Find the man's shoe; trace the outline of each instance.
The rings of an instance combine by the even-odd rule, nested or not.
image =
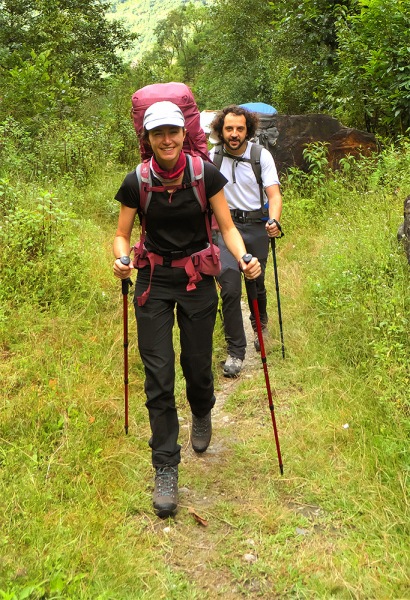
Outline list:
[[[173,514],[177,508],[178,492],[178,466],[165,466],[156,468],[155,487],[153,497],[153,504],[156,514],[161,518],[165,518]]]
[[[270,335],[269,331],[266,326],[265,328],[262,328],[262,334],[265,350],[269,341]],[[254,346],[256,351],[259,352],[261,351],[261,348],[257,331],[255,331],[254,334]]]
[[[237,377],[242,369],[243,360],[228,355],[228,357],[226,361],[223,369],[223,373],[225,377]]]
[[[211,439],[212,431],[211,410],[205,417],[201,418],[197,417],[192,413],[192,427],[191,440],[192,446],[195,452],[200,453],[204,452],[208,447]]]
[[[259,340],[258,332],[256,331],[254,331],[254,346],[256,351],[259,352],[261,351],[261,346]]]

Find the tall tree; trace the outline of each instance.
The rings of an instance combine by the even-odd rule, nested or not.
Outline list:
[[[3,71],[8,71],[23,61],[30,60],[32,49],[38,55],[49,50],[54,70],[68,75],[75,87],[85,89],[98,85],[104,75],[120,72],[124,66],[117,51],[128,49],[139,35],[127,31],[123,24],[117,21],[109,22],[104,16],[110,4],[100,0],[1,0],[0,5],[0,67]]]
[[[189,3],[170,11],[167,16],[159,22],[154,31],[156,41],[151,52],[146,55],[142,62],[150,66],[156,74],[156,78],[163,80],[181,80],[189,85],[193,84],[201,67],[203,51],[206,46],[206,41],[210,34],[210,24],[208,20],[208,10],[205,6]]]
[[[398,132],[404,133],[410,126],[410,4],[408,0],[358,0],[358,13],[349,15],[346,20],[340,21],[337,34],[339,43],[338,58],[339,69],[337,73],[327,77],[325,100],[329,109],[354,124],[370,131],[378,131],[388,134]]]
[[[272,27],[270,26],[271,16],[270,3],[266,0],[216,0],[209,8],[209,21],[212,25],[213,31],[207,42],[203,65],[195,84],[195,91],[207,108],[215,108],[231,103],[239,103],[257,100],[271,102],[270,82],[266,72],[266,64],[262,58],[264,47],[271,44]]]
[[[324,107],[319,104],[322,100],[323,81],[327,74],[337,72],[338,68],[338,53],[339,43],[337,31],[337,25],[354,6],[356,0],[277,0],[271,3],[274,32],[272,38],[272,47],[266,49],[266,58],[269,65],[269,73],[272,79],[272,92],[277,101],[278,108],[283,112],[302,113],[313,109],[320,112]]]

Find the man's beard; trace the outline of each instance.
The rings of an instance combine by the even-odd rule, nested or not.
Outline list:
[[[233,151],[238,151],[247,141],[246,137],[241,144],[240,144],[236,147],[232,147],[228,141],[224,138],[223,139],[224,143],[226,147]]]

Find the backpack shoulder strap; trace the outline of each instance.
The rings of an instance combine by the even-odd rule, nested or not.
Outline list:
[[[250,156],[251,165],[256,179],[259,186],[262,186],[261,167],[261,163],[260,159],[262,150],[262,146],[258,144],[252,143],[251,147]]]
[[[188,154],[186,156],[189,169],[191,182],[197,182],[197,184],[192,187],[194,194],[201,207],[202,212],[205,212],[208,208],[208,202],[206,196],[205,184],[204,179],[204,163],[202,158],[198,156],[192,156]]]
[[[261,154],[263,147],[259,144],[252,143],[251,147],[250,156],[250,160],[252,168],[254,174],[259,187],[260,193],[260,199],[262,211],[264,214],[268,214],[268,211],[265,205],[265,194],[263,186],[262,178],[261,173]]]
[[[146,214],[152,196],[152,192],[147,189],[152,187],[152,179],[150,167],[150,160],[148,159],[139,164],[136,169],[136,175],[137,177],[140,196],[140,206],[143,213]]]
[[[219,170],[220,170],[223,158],[223,144],[219,144],[214,147],[214,155],[213,162],[218,169]]]
[[[191,182],[198,184],[192,186],[193,192],[201,207],[201,210],[206,213],[205,216],[205,220],[208,236],[209,243],[211,248],[212,257],[215,264],[217,260],[213,245],[211,227],[210,223],[211,217],[210,209],[210,205],[206,196],[206,192],[204,178],[204,162],[201,157],[195,156],[187,155],[187,161],[189,166]]]

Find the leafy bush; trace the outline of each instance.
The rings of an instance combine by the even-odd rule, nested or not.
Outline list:
[[[16,196],[12,187],[10,184],[9,179],[0,179],[0,215],[4,216],[8,211],[12,210],[15,206]]]
[[[51,51],[47,50],[38,54],[32,49],[29,59],[24,60],[15,53],[16,66],[3,74],[1,89],[0,119],[12,116],[20,121],[28,123],[33,130],[38,130],[41,120],[60,113],[72,105],[77,99],[71,88],[71,81],[67,74],[62,73],[58,74],[50,58]]]
[[[121,122],[104,120],[95,115],[88,124],[66,120],[62,121],[54,120],[44,124],[37,136],[33,137],[27,128],[11,118],[0,124],[0,154],[1,174],[5,175],[11,172],[29,179],[36,178],[54,181],[63,177],[71,179],[78,185],[86,185],[104,168],[108,165],[120,162],[136,163],[138,154],[138,141],[130,120]]]
[[[0,298],[1,302],[10,302],[15,305],[25,301],[38,303],[44,307],[59,303],[66,303],[75,296],[89,296],[91,286],[88,275],[92,261],[86,241],[82,243],[83,250],[79,251],[79,242],[88,224],[76,220],[75,214],[68,214],[57,207],[54,195],[46,190],[40,193],[36,208],[29,209],[18,205],[7,213],[0,229],[0,269],[1,275]]]

